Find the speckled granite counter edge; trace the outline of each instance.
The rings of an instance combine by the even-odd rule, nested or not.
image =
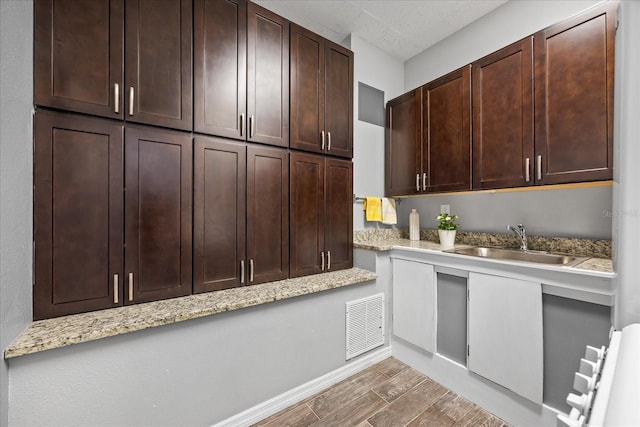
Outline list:
[[[20,356],[145,329],[216,314],[309,294],[375,280],[378,276],[372,272],[357,268],[352,268],[347,270],[343,270],[267,283],[135,305],[32,322],[4,352],[4,358],[8,359]]]

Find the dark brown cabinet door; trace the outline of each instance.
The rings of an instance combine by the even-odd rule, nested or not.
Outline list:
[[[248,284],[253,284],[286,279],[289,274],[289,162],[287,150],[261,147],[248,144],[247,150],[247,190],[246,194],[247,206],[247,246]]]
[[[294,24],[291,24],[290,56],[291,64],[291,83],[290,110],[291,124],[290,147],[298,149],[320,153],[324,151],[322,144],[322,134],[325,128],[324,117],[324,74],[325,64],[324,39],[316,34]]]
[[[253,3],[248,3],[247,55],[247,115],[248,119],[247,140],[249,141],[285,147],[289,147],[289,22],[283,18]]]
[[[247,4],[245,0],[194,0],[194,131],[203,133],[237,139],[246,139],[246,134],[247,42]]]
[[[246,207],[246,145],[241,143],[233,143],[223,139],[195,137],[194,168],[194,257],[193,288],[195,293],[211,291],[235,287],[246,283],[245,275]]]
[[[353,52],[339,45],[326,41],[325,58],[325,125],[327,154],[349,158],[353,157],[352,139],[353,133]]]
[[[125,245],[126,304],[150,301],[191,294],[192,287],[192,142],[189,134],[166,130],[132,125],[127,127],[125,131]]]
[[[420,157],[421,153],[421,89],[419,88],[392,100],[387,103],[387,110],[385,148],[385,194],[388,196],[414,194],[421,191],[422,186]]]
[[[35,2],[34,83],[34,103],[38,105],[114,118],[123,118],[122,84],[123,80],[123,23],[124,11],[123,0],[39,0]]]
[[[194,292],[204,292],[285,279],[289,272],[289,172],[288,153],[284,150],[230,142],[219,138],[196,137],[195,142],[194,269]]]
[[[351,161],[295,152],[290,154],[291,183],[290,188],[291,205],[290,238],[290,277],[296,277],[353,267],[353,178],[353,167]]]
[[[122,210],[122,155],[122,126],[109,121],[71,115],[38,111],[35,118],[34,222],[35,255],[34,320],[108,308],[122,304],[123,237]]]
[[[536,34],[534,40],[535,62],[535,126],[536,184],[548,184],[612,179],[613,162],[613,88],[616,21],[616,2],[611,2],[559,24],[548,28]]]
[[[352,145],[353,129],[353,53],[347,49],[329,41],[314,33],[291,23],[291,47],[290,51],[291,69],[291,95],[290,100],[291,130],[290,147],[306,151],[351,158],[353,153]]]
[[[296,277],[319,273],[323,271],[324,264],[322,260],[325,245],[324,234],[324,158],[321,156],[292,152],[290,158],[290,277]]]
[[[352,182],[353,166],[351,161],[326,158],[325,163],[325,243],[326,269],[330,271],[349,268],[353,267],[353,186]]]
[[[424,86],[422,90],[422,112],[423,116],[422,125],[422,158],[423,192],[425,184],[425,173],[427,181],[427,192],[438,192],[471,189],[471,66],[466,66],[432,82]]]
[[[473,188],[478,189],[516,187],[530,185],[533,181],[532,168],[534,159],[533,146],[533,36],[500,50],[472,64],[473,110]]]
[[[184,130],[191,130],[193,125],[192,100],[192,0],[127,0],[125,14],[125,78],[126,120],[136,122]]]

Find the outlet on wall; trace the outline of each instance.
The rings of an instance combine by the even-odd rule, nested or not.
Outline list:
[[[448,205],[440,205],[440,213],[443,213],[450,214],[450,205],[446,204]]]

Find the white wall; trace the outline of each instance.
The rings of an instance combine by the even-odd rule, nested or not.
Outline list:
[[[613,209],[614,267],[618,274],[614,282],[616,292],[614,326],[619,329],[632,323],[640,322],[640,237],[640,192],[637,187],[640,182],[640,143],[640,96],[640,1],[625,1],[620,4],[620,25],[618,33],[616,49],[616,69],[614,145],[614,159],[616,166],[614,178]]]
[[[403,63],[363,40],[355,35],[351,35],[346,43],[354,53],[355,60],[354,65],[354,192],[358,197],[369,196],[377,196],[382,197],[384,193],[384,156],[385,128],[358,120],[358,81],[366,84],[384,92],[384,103],[404,92],[404,70]],[[354,230],[358,230],[375,227],[375,224],[365,223],[362,203],[354,203]]]
[[[7,1],[1,0],[0,5],[0,351],[4,350],[31,320],[32,214],[32,102],[33,0]],[[3,359],[0,363],[0,426],[7,426],[9,406],[8,377],[9,373],[7,362]]]

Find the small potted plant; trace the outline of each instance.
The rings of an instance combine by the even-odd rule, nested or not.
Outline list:
[[[458,225],[456,221],[459,217],[457,215],[445,213],[441,213],[435,218],[439,221],[438,230],[439,237],[440,243],[440,247],[442,250],[451,249],[454,247],[455,236]]]

